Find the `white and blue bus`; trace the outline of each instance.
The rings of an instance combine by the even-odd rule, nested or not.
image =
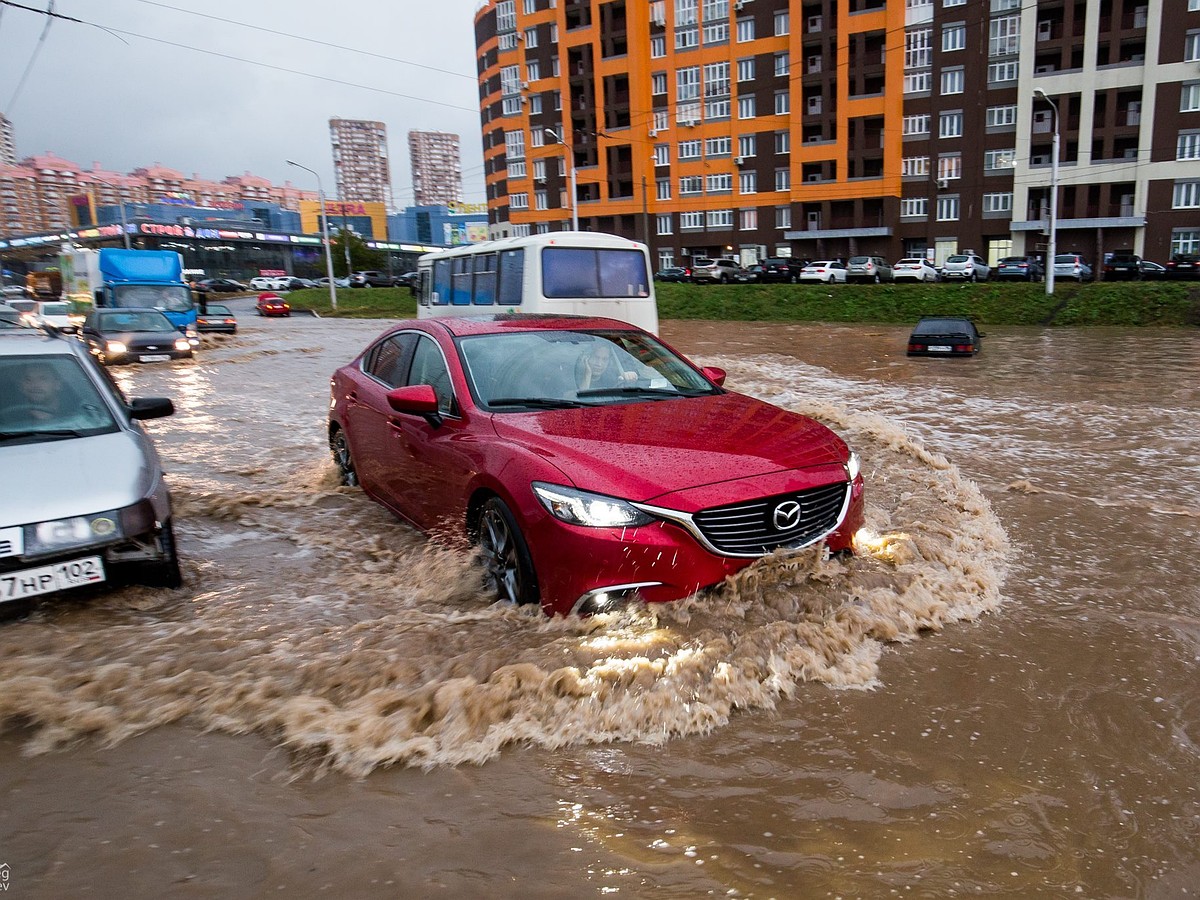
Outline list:
[[[604,316],[628,322],[656,334],[658,329],[658,317],[648,249],[645,244],[610,234],[587,232],[555,232],[463,246],[424,255],[418,261],[418,317],[506,313],[570,314]]]

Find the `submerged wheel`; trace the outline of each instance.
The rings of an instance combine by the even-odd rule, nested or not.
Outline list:
[[[145,564],[140,579],[145,584],[156,587],[179,588],[183,582],[178,556],[172,521],[167,519],[162,528],[159,537],[163,558],[158,562]]]
[[[478,540],[485,569],[484,584],[487,591],[494,593],[497,602],[513,604],[531,604],[539,602],[539,591],[531,557],[525,540],[509,507],[499,497],[492,497],[484,505],[480,515],[478,527]]]
[[[339,480],[342,485],[356,487],[359,483],[347,438],[343,429],[337,428],[330,436],[330,448],[334,463],[338,470]]]

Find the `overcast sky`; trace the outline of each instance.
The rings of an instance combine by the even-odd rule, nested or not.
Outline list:
[[[316,189],[314,177],[284,162],[290,158],[318,172],[327,195],[336,194],[327,120],[335,116],[382,121],[387,125],[393,191],[399,208],[413,202],[407,135],[410,130],[435,130],[460,134],[465,201],[484,202],[484,184],[474,57],[473,17],[480,0],[130,0],[53,0],[53,11],[91,24],[53,20],[38,51],[47,16],[0,3],[0,110],[11,120],[19,159],[50,151],[88,168],[96,160],[104,168],[125,172],[154,163],[213,180],[250,172],[280,184],[287,180],[304,189]],[[51,0],[13,0],[45,11]]]

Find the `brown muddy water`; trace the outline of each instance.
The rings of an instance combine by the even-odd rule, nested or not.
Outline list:
[[[387,323],[306,319],[256,320],[246,312],[238,338],[211,339],[197,362],[113,370],[131,395],[171,395],[178,415],[149,423],[169,469],[187,585],[176,593],[134,587],[49,604],[0,630],[0,879],[13,897],[340,895],[358,897],[846,897],[1059,896],[1175,898],[1200,894],[1200,477],[1200,335],[1196,331],[991,329],[976,360],[905,359],[906,328],[664,322],[663,336],[699,362],[728,368],[729,386],[827,421],[865,458],[870,550],[852,561],[825,561],[812,551],[768,560],[710,596],[576,622],[487,605],[470,554],[431,544],[334,478],[323,435],[329,376]]]

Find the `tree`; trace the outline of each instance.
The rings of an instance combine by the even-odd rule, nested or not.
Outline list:
[[[385,253],[368,248],[364,240],[352,231],[342,228],[331,241],[331,250],[336,277],[347,277],[354,271],[386,269],[387,261]],[[349,252],[350,271],[346,271],[347,241]]]

